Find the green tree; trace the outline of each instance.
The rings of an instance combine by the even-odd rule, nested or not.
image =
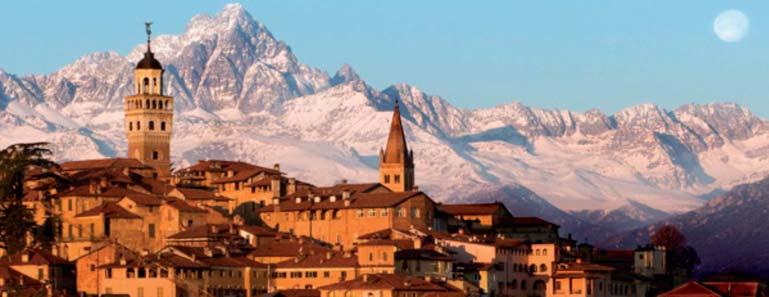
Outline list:
[[[23,199],[26,191],[25,187],[26,175],[29,170],[34,168],[49,169],[59,166],[48,158],[53,154],[47,143],[22,143],[12,145],[0,151],[0,247],[6,250],[9,255],[26,247],[27,236],[36,226],[32,213],[23,204]]]

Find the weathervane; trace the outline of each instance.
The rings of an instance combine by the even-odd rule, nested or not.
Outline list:
[[[150,37],[152,32],[151,29],[152,22],[145,22],[145,28],[147,36],[147,39],[148,51],[150,51]]]

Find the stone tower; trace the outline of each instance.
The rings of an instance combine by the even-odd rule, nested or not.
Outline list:
[[[173,97],[163,95],[164,82],[163,77],[164,69],[159,61],[155,59],[150,46],[150,23],[147,23],[147,49],[142,60],[138,62],[134,72],[134,80],[135,94],[126,97],[124,102],[125,114],[125,127],[128,143],[128,157],[137,159],[147,165],[156,169],[156,177],[166,180],[170,175],[170,144],[173,127]]]
[[[398,101],[396,100],[390,129],[386,147],[384,150],[380,150],[380,183],[395,192],[402,192],[414,190],[414,175],[413,152],[408,150],[401,120]]]

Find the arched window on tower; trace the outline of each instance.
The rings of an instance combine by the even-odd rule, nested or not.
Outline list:
[[[161,121],[160,128],[161,131],[165,131],[166,129],[166,123],[163,121]]]
[[[148,99],[146,99],[145,103],[145,107],[143,108],[149,109],[150,107],[150,100]]]
[[[147,78],[145,77],[143,81],[143,88],[142,92],[143,94],[147,94],[149,91],[149,78]]]
[[[154,121],[149,121],[149,130],[152,130],[150,131],[154,130]]]
[[[160,154],[157,150],[153,150],[152,155],[152,159],[155,160],[159,160],[160,158]]]
[[[153,93],[158,93],[158,89],[157,78],[153,78],[152,94]]]
[[[163,105],[163,101],[158,101],[158,109],[162,110],[163,108],[164,110]]]
[[[133,129],[133,122],[129,122],[129,131],[132,131]]]
[[[165,100],[165,104],[163,105],[167,108],[165,109],[171,109],[169,105],[169,104],[168,100]]]
[[[156,102],[157,104],[156,100],[152,100],[152,109],[157,109],[157,106]]]
[[[139,121],[136,122],[136,127],[137,131],[140,131],[141,129],[141,122]]]

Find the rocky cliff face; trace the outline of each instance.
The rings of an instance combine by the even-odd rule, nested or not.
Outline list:
[[[183,34],[159,36],[152,41],[153,50],[166,68],[166,92],[175,97],[177,114],[172,152],[177,167],[206,158],[238,159],[267,164],[280,162],[289,173],[319,184],[329,183],[345,178],[355,181],[375,180],[378,151],[384,144],[394,101],[401,102],[409,144],[415,150],[417,183],[438,200],[469,195],[481,188],[520,185],[534,192],[557,207],[569,210],[611,210],[627,206],[633,201],[666,212],[683,212],[703,205],[698,195],[766,176],[769,169],[769,140],[766,122],[735,104],[687,105],[671,111],[652,105],[633,106],[612,115],[595,110],[584,112],[540,109],[513,103],[492,108],[471,110],[457,108],[439,96],[427,94],[408,84],[393,85],[381,91],[372,88],[347,64],[333,76],[299,62],[286,44],[276,38],[240,6],[233,3],[214,16],[193,17]],[[126,147],[122,124],[122,97],[130,93],[133,66],[146,46],[140,43],[127,57],[111,52],[90,54],[51,74],[20,76],[0,71],[0,146],[22,141],[50,141],[57,146],[57,158],[64,160],[123,155]]]

